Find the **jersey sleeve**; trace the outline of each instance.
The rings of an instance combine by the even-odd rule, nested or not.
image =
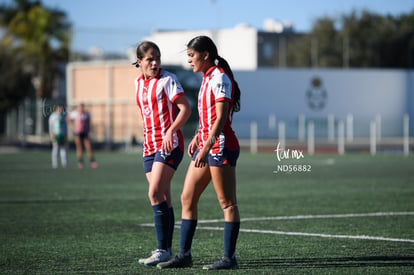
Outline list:
[[[167,96],[171,102],[174,102],[177,97],[184,95],[184,91],[181,84],[180,83],[177,78],[174,74],[170,73],[168,77],[168,81],[166,83],[165,88],[165,92]]]
[[[231,81],[226,74],[218,74],[217,76],[216,74],[212,80],[212,90],[215,97],[215,101],[217,102],[222,101],[231,101],[232,91],[232,85]]]

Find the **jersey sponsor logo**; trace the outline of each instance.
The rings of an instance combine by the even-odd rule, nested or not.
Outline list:
[[[223,87],[221,91],[222,93],[226,93],[226,91],[230,91],[230,86],[231,84],[226,82],[224,84],[223,82]]]
[[[173,81],[173,85],[175,86],[176,84],[177,88],[176,86],[176,90],[180,91],[184,90],[183,89],[180,83],[175,81]]]
[[[226,90],[227,89],[228,89],[227,85],[224,83],[217,83],[216,88],[219,92],[225,94]]]

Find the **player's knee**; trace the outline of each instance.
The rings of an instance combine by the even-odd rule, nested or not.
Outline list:
[[[189,208],[191,205],[191,197],[187,196],[186,194],[182,193],[180,198],[181,200],[181,204],[183,208]]]
[[[223,204],[221,206],[223,211],[228,212],[234,212],[238,210],[238,207],[236,203],[230,202],[229,203]]]
[[[165,194],[163,194],[157,190],[149,190],[148,195],[148,197],[150,201],[152,204],[156,204],[165,200]]]
[[[181,201],[182,209],[185,211],[195,211],[197,208],[197,202],[195,202],[193,197],[185,194],[183,194],[185,193],[181,194]]]

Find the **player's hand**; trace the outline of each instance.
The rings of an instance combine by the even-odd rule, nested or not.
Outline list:
[[[173,147],[173,134],[172,132],[168,130],[165,135],[162,144],[162,151],[164,154],[168,154],[172,151]]]
[[[187,152],[190,157],[191,158],[195,152],[198,146],[198,136],[196,135],[191,141],[189,145],[188,144],[188,148]]]
[[[208,153],[210,153],[203,148],[197,155],[195,159],[195,167],[200,168],[202,168],[206,166],[207,165]]]

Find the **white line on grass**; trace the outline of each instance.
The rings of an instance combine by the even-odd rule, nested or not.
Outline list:
[[[312,219],[320,219],[341,218],[345,218],[368,217],[372,217],[395,216],[405,216],[414,215],[414,212],[376,212],[374,213],[360,213],[338,214],[312,215],[304,215],[286,216],[266,217],[262,217],[242,218],[241,220],[242,222],[247,221],[256,221],[277,220],[289,220]],[[224,222],[224,219],[211,219],[209,220],[201,220],[197,223],[207,223]]]
[[[254,221],[277,220],[289,220],[312,219],[342,218],[369,217],[398,216],[407,216],[414,215],[414,212],[377,212],[373,213],[361,213],[339,214],[313,215],[280,216],[272,217],[243,218],[241,221]],[[414,243],[414,240],[410,239],[406,239],[369,236],[363,235],[338,235],[318,233],[292,232],[268,230],[252,229],[245,229],[241,228],[240,232],[252,233],[285,235],[330,238],[354,239],[399,242],[405,242]],[[216,227],[198,226],[197,229],[206,230],[223,231],[223,227]],[[209,220],[199,220],[198,224],[207,223],[224,222],[224,219],[213,219]],[[139,224],[143,227],[153,227],[153,223]]]
[[[414,240],[407,239],[380,237],[361,235],[338,235],[318,233],[293,232],[278,231],[270,230],[248,229],[240,229],[240,232],[253,233],[282,235],[297,236],[315,237],[330,238],[354,239],[367,240],[387,241],[392,242],[405,242],[414,243]],[[197,229],[204,230],[218,231],[222,231],[225,229],[221,227],[197,227]]]

